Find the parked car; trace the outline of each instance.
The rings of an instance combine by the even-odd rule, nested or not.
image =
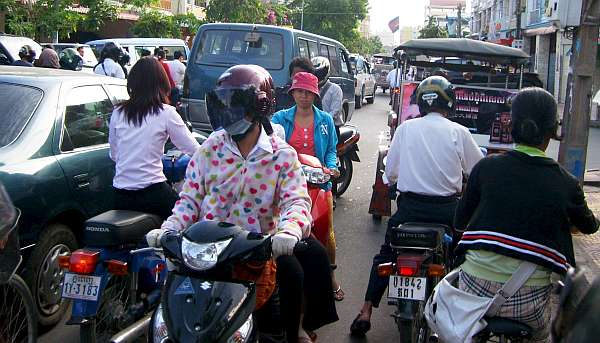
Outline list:
[[[355,54],[350,54],[350,60],[352,68],[355,75],[355,108],[361,108],[364,100],[366,99],[368,104],[372,104],[375,98],[376,86],[375,78],[372,71],[370,63],[362,56]]]
[[[189,48],[183,40],[179,39],[157,38],[112,38],[108,39],[95,40],[87,42],[99,58],[100,56],[100,52],[107,42],[113,42],[129,55],[130,59],[127,69],[130,69],[142,56],[142,51],[147,50],[153,55],[155,48],[161,47],[166,51],[166,60],[173,60],[175,51],[181,51],[184,57],[184,63],[186,63],[189,55]]]
[[[112,180],[114,175],[114,162],[109,158],[108,121],[114,105],[118,102],[128,98],[125,80],[72,71],[31,68],[0,66],[0,99],[3,109],[0,114],[0,179],[15,204],[22,212],[19,233],[24,259],[20,273],[28,284],[34,297],[40,323],[44,325],[52,325],[60,320],[68,305],[61,301],[61,286],[63,274],[58,264],[58,257],[77,248],[84,220],[110,209],[113,204]]]
[[[346,122],[350,120],[354,110],[354,82],[347,49],[340,43],[332,39],[306,32],[283,27],[262,25],[218,23],[220,24],[205,24],[200,27],[193,45],[186,72],[182,101],[180,112],[190,120],[195,128],[212,130],[208,119],[205,101],[205,94],[214,87],[217,79],[227,68],[237,64],[257,64],[268,70],[273,78],[276,89],[277,109],[292,105],[286,93],[290,82],[288,67],[292,59],[297,56],[311,57],[322,56],[329,58],[332,68],[331,81],[341,86],[344,95],[343,104]]]
[[[392,55],[388,54],[377,54],[372,56],[373,68],[373,72],[376,82],[376,86],[382,89],[384,93],[389,88],[389,84],[387,80],[387,75],[393,68],[393,63],[395,59]]]
[[[92,49],[89,44],[71,43],[47,43],[52,44],[58,54],[60,59],[66,58],[64,56],[72,54],[72,50],[67,50],[68,48],[72,48],[76,50],[81,46],[83,46],[84,55],[83,56],[83,65],[81,70],[89,73],[93,73],[93,69],[98,63],[97,57]]]
[[[23,37],[0,33],[0,65],[10,65],[16,60],[20,59],[19,55],[19,51],[24,45],[28,45],[35,51],[37,56],[41,55],[42,47],[38,43],[31,39],[27,37]]]

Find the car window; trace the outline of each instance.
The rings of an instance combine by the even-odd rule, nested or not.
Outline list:
[[[340,69],[339,65],[340,65],[339,59],[337,53],[337,49],[333,46],[328,46],[330,63],[333,68],[332,73],[333,71],[334,75],[338,75]]]
[[[8,57],[4,52],[0,50],[0,65],[10,65],[11,63],[9,58]]]
[[[180,45],[181,46],[161,46],[165,52],[166,58],[168,60],[173,60],[175,51],[180,51],[182,54],[185,60],[187,60],[187,56],[186,51],[184,46]]]
[[[349,69],[348,64],[348,59],[346,53],[342,50],[340,48],[341,64],[341,68],[342,72],[347,73],[348,73]]]
[[[102,87],[98,86],[90,86],[78,87],[71,90],[67,97],[67,104],[65,110],[64,133],[61,145],[61,150],[66,151],[79,148],[108,143],[108,124],[113,107],[112,103],[109,99]]]
[[[43,92],[39,89],[22,85],[4,83],[0,83],[0,104],[2,104],[2,111],[0,111],[0,147],[6,146],[14,141],[20,134],[33,114],[43,96]]]
[[[329,55],[327,45],[323,44],[320,44],[320,56],[321,56],[325,57],[329,59]]]
[[[304,57],[310,58],[309,50],[308,41],[307,41],[303,39],[299,39],[298,41],[299,45],[299,56]]]
[[[317,43],[314,41],[308,41],[309,51],[310,57],[311,59],[317,56],[318,56],[318,52]]]
[[[129,99],[130,97],[128,93],[127,89],[125,85],[105,85],[108,90],[110,97],[113,102],[113,103],[117,104]]]
[[[282,35],[273,33],[225,30],[206,30],[202,34],[197,55],[194,63],[210,65],[228,66],[240,64],[255,64],[271,70],[278,70],[283,68],[283,56],[284,48]]]

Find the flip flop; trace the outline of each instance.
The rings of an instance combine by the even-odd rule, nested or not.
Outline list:
[[[345,294],[343,290],[342,291],[341,286],[342,285],[338,286],[337,290],[333,291],[334,295],[334,299],[337,301],[341,301],[344,300]]]
[[[352,336],[359,337],[364,337],[366,333],[370,330],[371,326],[371,322],[364,320],[359,320],[361,313],[359,313],[352,323],[350,328],[351,334]]]

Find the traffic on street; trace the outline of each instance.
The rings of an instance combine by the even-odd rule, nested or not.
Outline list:
[[[299,1],[215,0],[200,2],[99,0],[90,2],[0,1],[0,340],[4,342],[292,343],[339,342],[464,343],[509,342],[595,342],[599,334],[600,277],[600,68],[596,65],[599,23],[590,20],[600,16],[600,0],[556,1],[547,4],[474,0],[417,0],[404,4],[380,0]]]

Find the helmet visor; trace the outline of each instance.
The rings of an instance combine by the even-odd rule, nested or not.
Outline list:
[[[252,124],[252,121],[247,118],[247,114],[250,115],[254,113],[254,101],[256,96],[253,88],[248,89],[219,89],[211,91],[206,95],[206,100],[207,112],[211,125],[216,132],[216,130],[225,129],[230,135],[237,135],[245,133]]]

